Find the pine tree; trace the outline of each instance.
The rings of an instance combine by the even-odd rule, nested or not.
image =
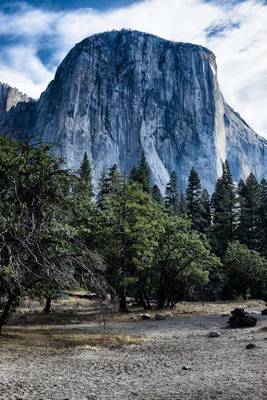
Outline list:
[[[117,164],[114,164],[113,167],[111,167],[108,174],[109,186],[109,191],[112,195],[113,194],[120,192],[124,184],[123,179],[119,171]]]
[[[179,213],[182,214],[186,214],[186,199],[184,194],[182,193],[180,197]]]
[[[259,250],[260,248],[261,235],[260,230],[260,208],[261,188],[254,175],[251,173],[244,184],[243,180],[239,184],[238,192],[239,196],[239,202],[240,214],[238,230],[238,238],[241,243],[246,245],[249,249],[254,250]]]
[[[87,194],[90,196],[88,197],[93,197],[93,193],[92,174],[92,170],[90,162],[86,151],[84,154],[83,160],[80,167],[79,172],[80,181],[78,187],[78,191],[81,193]]]
[[[152,186],[151,195],[154,201],[155,201],[159,204],[163,204],[163,196],[161,194],[160,190],[157,185]]]
[[[105,198],[105,196],[109,194],[110,188],[110,184],[109,180],[108,173],[107,169],[104,167],[102,171],[99,183],[97,201],[98,205],[101,205],[103,202]]]
[[[180,210],[180,203],[179,201],[180,197],[178,192],[177,183],[177,176],[175,172],[172,172],[170,176],[170,180],[166,187],[165,196],[165,205],[168,210],[175,214],[178,214]]]
[[[213,250],[216,254],[222,257],[224,256],[229,242],[233,241],[235,236],[237,213],[237,201],[236,192],[231,173],[227,160],[223,165],[223,174],[217,181],[215,191],[212,197],[212,205],[213,223],[211,235]]]
[[[266,257],[267,257],[267,182],[264,178],[261,182],[260,187],[260,201],[259,216],[260,222],[259,220],[260,228],[260,250],[259,248],[260,253]]]
[[[186,203],[187,213],[191,220],[193,225],[194,229],[199,230],[200,230],[201,220],[201,184],[200,179],[198,174],[194,168],[192,168],[188,179],[188,184],[186,192]]]
[[[106,200],[108,196],[113,195],[120,192],[122,190],[124,183],[124,181],[119,171],[118,166],[115,164],[107,171],[104,167],[100,180],[98,198],[98,205],[102,207],[103,209],[105,201]]]
[[[132,169],[130,175],[130,181],[139,183],[144,191],[148,193],[150,192],[150,170],[148,165],[146,159],[144,151],[142,151],[140,161],[138,168],[134,167]]]
[[[200,217],[201,215],[199,226],[198,225],[199,232],[204,233],[208,233],[209,230],[211,226],[211,202],[209,194],[207,190],[206,189],[202,192],[200,200]]]

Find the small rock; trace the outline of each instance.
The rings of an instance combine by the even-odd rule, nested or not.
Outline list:
[[[208,337],[213,338],[219,337],[222,335],[220,333],[216,331],[213,331],[209,333],[208,336]]]
[[[191,368],[187,366],[183,366],[182,370],[190,370]]]
[[[249,343],[246,347],[246,349],[252,349],[258,347],[254,344],[252,343]]]
[[[267,307],[266,309],[262,310],[261,315],[267,316]]]
[[[157,313],[156,315],[155,313],[155,319],[158,320],[166,320],[166,315],[161,313]]]
[[[149,314],[141,314],[141,319],[144,320],[150,320],[151,319],[151,315]]]

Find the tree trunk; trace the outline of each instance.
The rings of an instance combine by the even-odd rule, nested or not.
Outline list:
[[[143,292],[141,288],[139,286],[139,298],[140,306],[141,304],[145,311],[146,309],[147,311],[147,305],[144,299]]]
[[[159,309],[163,309],[165,307],[166,301],[166,289],[165,280],[166,282],[165,275],[165,268],[162,268],[160,278],[159,295],[158,303],[158,307]]]
[[[10,295],[9,295],[8,299],[5,305],[4,306],[3,311],[0,317],[0,334],[1,334],[3,326],[7,323],[8,318],[10,314],[11,309],[15,302],[17,297],[15,297],[17,296],[12,294]]]
[[[126,293],[123,287],[119,292],[120,303],[119,306],[119,311],[122,313],[127,313],[129,312],[126,299]]]
[[[46,299],[46,303],[43,311],[45,315],[46,314],[49,314],[51,310],[51,305],[52,299],[53,298],[49,297]]]
[[[151,310],[152,309],[149,298],[146,291],[145,292],[145,288],[143,291],[146,304],[148,310]]]

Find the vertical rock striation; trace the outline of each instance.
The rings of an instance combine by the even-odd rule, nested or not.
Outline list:
[[[55,77],[41,97],[37,104],[23,111],[28,116],[28,129],[41,136],[45,142],[53,143],[57,153],[65,157],[68,168],[77,170],[86,150],[95,167],[95,182],[99,178],[102,168],[117,163],[122,172],[127,175],[132,167],[138,163],[141,151],[144,150],[152,175],[152,181],[164,191],[170,172],[176,171],[181,189],[184,190],[190,169],[193,165],[200,174],[204,187],[212,191],[217,178],[221,172],[222,162],[228,158],[236,180],[247,176],[251,170],[260,179],[267,174],[267,142],[255,134],[251,128],[225,103],[218,84],[216,61],[212,52],[200,46],[163,40],[155,36],[135,31],[124,30],[108,32],[92,36],[82,41],[71,50],[57,70]],[[23,125],[23,121],[17,118],[17,124]]]

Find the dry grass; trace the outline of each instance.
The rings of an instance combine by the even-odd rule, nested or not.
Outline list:
[[[23,328],[11,327],[5,329],[2,336],[0,336],[0,348],[11,348],[28,351],[41,350],[46,350],[46,352],[50,350],[54,352],[66,349],[71,349],[79,347],[102,348],[118,348],[123,346],[136,345],[142,344],[145,340],[145,338],[141,336],[120,335],[101,333],[89,333],[83,330],[53,329],[29,328]]]
[[[110,316],[113,321],[124,322],[131,320],[141,320],[140,315],[146,313],[150,314],[152,318],[155,318],[155,314],[159,312],[166,313],[170,313],[173,318],[181,316],[210,315],[229,314],[234,308],[238,307],[243,308],[249,311],[266,308],[264,301],[258,300],[250,300],[246,301],[242,300],[243,301],[227,302],[182,302],[177,304],[172,310],[166,309],[159,311],[155,310],[149,311],[145,311],[141,308],[135,308],[131,309],[129,314],[120,314],[116,313]]]
[[[247,301],[241,300],[242,301],[228,302],[207,302],[203,303],[199,302],[191,302],[189,303],[185,302],[179,303],[174,307],[173,312],[174,315],[188,314],[193,315],[203,315],[207,314],[212,315],[228,313],[235,308],[238,307],[250,310],[256,309],[260,307],[264,308],[264,301],[258,300],[251,300]]]

